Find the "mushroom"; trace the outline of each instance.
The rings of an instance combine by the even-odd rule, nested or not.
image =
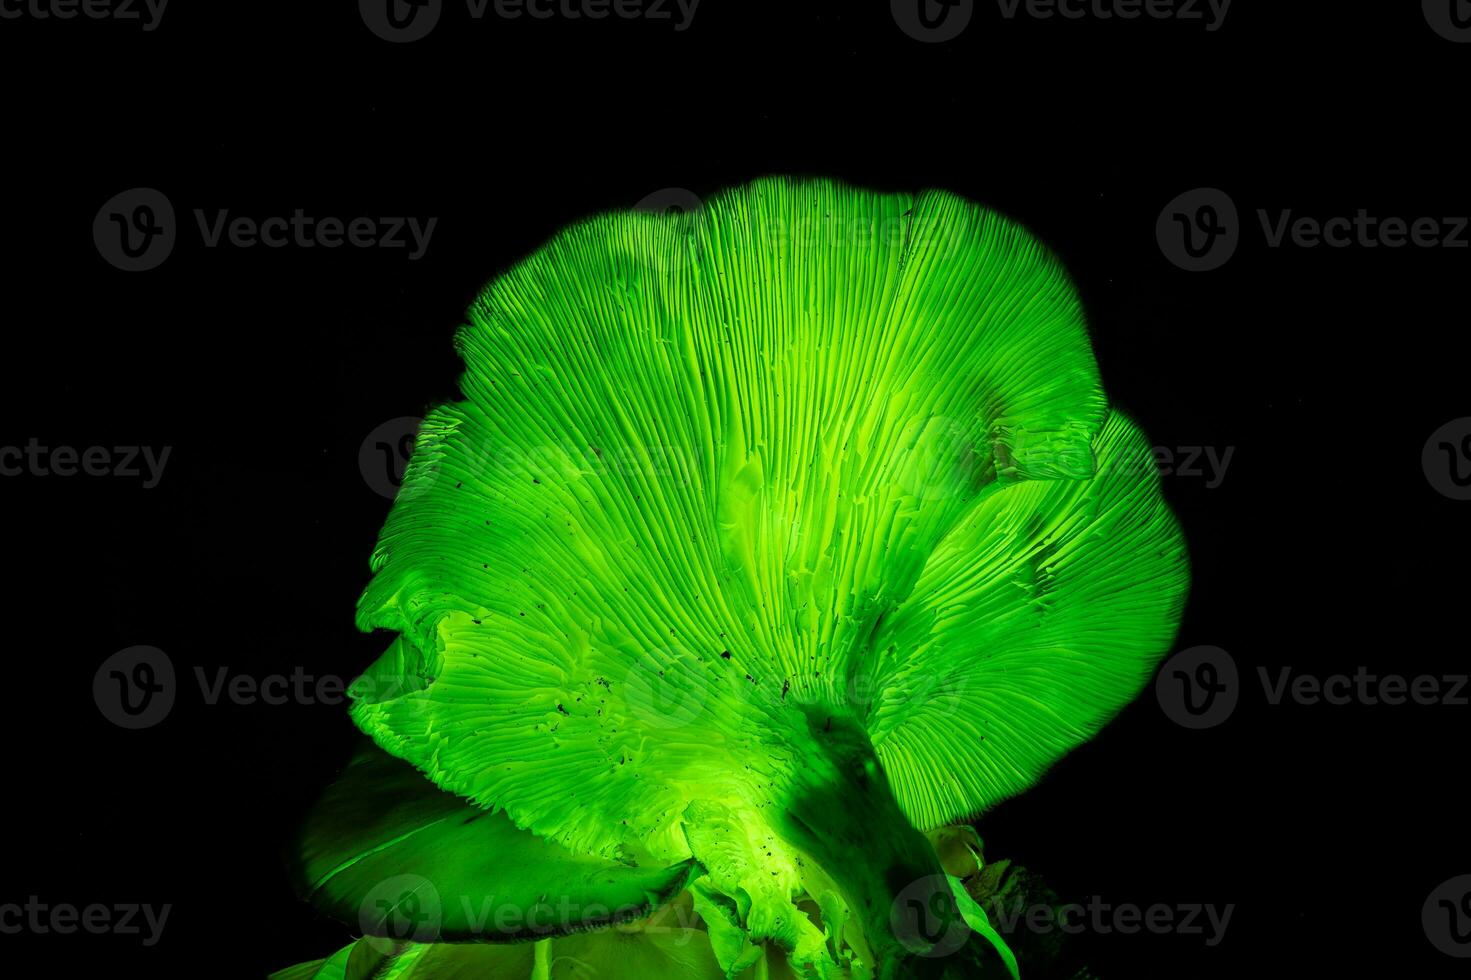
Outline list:
[[[1061,264],[1016,222],[948,193],[880,194],[827,181],[774,178],[718,194],[690,214],[608,213],[571,226],[484,288],[457,337],[464,398],[429,412],[375,553],[357,624],[396,636],[353,688],[352,720],[385,752],[411,765],[487,835],[441,846],[427,867],[386,828],[362,811],[318,827],[314,837],[378,856],[373,872],[443,873],[462,894],[467,870],[491,877],[487,891],[577,894],[575,867],[612,893],[642,891],[641,917],[681,895],[692,899],[718,975],[734,976],[770,956],[801,975],[894,977],[968,969],[1004,973],[1008,955],[994,934],[944,957],[934,928],[989,931],[924,836],[1021,792],[1134,698],[1174,636],[1189,578],[1185,549],[1138,428],[1105,400],[1078,298]],[[350,906],[366,887],[326,874],[354,857],[328,848],[305,877],[318,898]],[[496,949],[426,952],[418,936],[401,937],[427,977],[437,956],[456,977]],[[458,820],[445,816],[407,839],[438,842]],[[609,924],[594,917],[559,923],[559,934]],[[403,798],[402,786],[361,801]]]

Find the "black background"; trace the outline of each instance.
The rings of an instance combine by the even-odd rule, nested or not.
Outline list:
[[[381,639],[355,633],[351,614],[387,504],[359,473],[359,446],[376,425],[456,395],[451,336],[475,290],[570,220],[675,186],[703,195],[766,173],[818,174],[890,189],[946,188],[1014,215],[1056,249],[1079,282],[1108,392],[1159,446],[1234,447],[1223,481],[1169,475],[1164,490],[1187,530],[1194,568],[1193,592],[1175,649],[1214,643],[1234,655],[1247,689],[1232,719],[1200,733],[1170,723],[1148,690],[1100,737],[979,823],[991,857],[1016,857],[1073,900],[1235,904],[1224,942],[1208,948],[1199,936],[1089,935],[1080,940],[1100,977],[1314,976],[1382,969],[1424,978],[1466,974],[1425,939],[1419,908],[1435,885],[1471,870],[1465,811],[1468,707],[1266,705],[1255,670],[1466,672],[1464,555],[1471,505],[1438,495],[1421,469],[1421,447],[1437,426],[1468,413],[1464,283],[1471,249],[1268,248],[1255,214],[1465,216],[1464,93],[1471,51],[1432,32],[1418,6],[1236,3],[1215,33],[1198,22],[1006,19],[986,3],[957,40],[924,45],[900,31],[885,4],[757,5],[705,0],[685,32],[664,21],[470,20],[454,2],[428,39],[395,46],[369,33],[353,4],[172,3],[155,32],[119,21],[0,20],[0,76],[4,82],[4,444],[172,446],[163,479],[3,477],[10,640],[4,655],[9,771],[0,901],[173,905],[157,946],[133,936],[0,936],[5,957],[91,964],[124,974],[254,976],[335,950],[350,934],[293,899],[278,857],[295,820],[343,760],[354,734],[341,705],[205,705],[192,670],[352,676],[381,651]],[[265,217],[303,208],[312,215],[438,217],[425,258],[380,249],[204,248],[192,209]],[[138,643],[166,650],[182,676],[180,703],[156,728],[125,732],[102,718],[90,695],[93,672],[109,654]],[[1155,239],[1155,218],[1176,194],[1202,185],[1226,190],[1241,211],[1241,247],[1220,270],[1192,274],[1169,264]],[[90,227],[105,200],[139,185],[163,190],[179,213],[179,244],[157,270],[125,274],[101,259]]]

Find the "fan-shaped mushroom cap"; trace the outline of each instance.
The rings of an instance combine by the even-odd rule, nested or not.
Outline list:
[[[354,689],[356,723],[435,782],[576,850],[680,860],[692,852],[685,816],[694,803],[755,820],[752,855],[786,888],[798,845],[771,815],[789,811],[821,754],[839,771],[876,759],[902,812],[921,830],[971,815],[1026,786],[1133,698],[1172,637],[1188,579],[1183,547],[1139,432],[1105,402],[1076,294],[1059,263],[1015,222],[946,193],[876,194],[826,182],[769,179],[717,196],[694,214],[607,213],[567,229],[484,289],[459,336],[465,398],[429,414],[373,560],[375,575],[360,603],[359,625],[399,635]],[[822,745],[826,717],[861,736],[851,751]]]

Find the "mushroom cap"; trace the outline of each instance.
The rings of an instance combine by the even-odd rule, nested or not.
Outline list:
[[[353,719],[385,749],[419,767],[432,781],[579,851],[668,861],[690,856],[684,814],[697,801],[745,814],[789,805],[819,716],[865,734],[904,814],[920,830],[965,818],[1026,787],[1133,698],[1174,636],[1189,576],[1181,534],[1161,498],[1149,448],[1133,424],[1106,404],[1075,291],[1060,263],[1016,222],[946,192],[876,193],[825,181],[767,179],[717,195],[687,215],[611,212],[571,226],[483,289],[458,336],[464,399],[429,412],[372,560],[374,575],[359,604],[358,625],[398,635],[354,687]]]

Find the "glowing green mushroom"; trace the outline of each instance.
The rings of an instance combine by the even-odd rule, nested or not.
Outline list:
[[[801,975],[904,976],[988,955],[972,944],[947,959],[907,905],[986,926],[956,904],[925,831],[968,819],[1026,787],[1134,698],[1173,636],[1189,577],[1181,536],[1160,495],[1144,437],[1105,401],[1076,294],[1059,263],[1017,224],[947,193],[877,194],[826,182],[770,179],[719,195],[694,214],[609,213],[571,227],[484,289],[459,336],[465,398],[426,417],[359,607],[359,626],[397,636],[354,688],[353,720],[383,749],[413,765],[464,808],[492,810],[515,862],[489,890],[577,893],[574,871],[592,861],[614,870],[612,892],[647,894],[643,915],[687,886],[719,976],[766,968],[771,950]],[[464,843],[462,872],[484,862],[483,844]],[[312,888],[333,894],[332,868],[318,868]],[[593,915],[558,931],[606,924]]]

